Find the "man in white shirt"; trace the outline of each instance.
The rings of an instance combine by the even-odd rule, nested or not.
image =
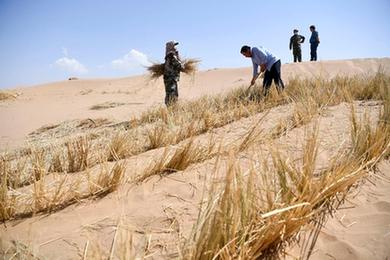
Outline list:
[[[264,48],[260,47],[252,47],[245,45],[241,49],[241,54],[248,58],[252,58],[253,68],[253,77],[251,81],[251,85],[254,85],[256,80],[262,72],[264,72],[263,87],[264,95],[265,97],[268,93],[272,83],[272,79],[275,83],[279,94],[284,88],[284,84],[281,78],[281,64],[280,59]],[[260,67],[260,74],[258,70],[259,65]]]

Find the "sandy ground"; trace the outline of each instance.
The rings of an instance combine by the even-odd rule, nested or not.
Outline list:
[[[16,100],[0,102],[0,152],[24,144],[26,135],[42,126],[56,124],[69,120],[91,118],[106,118],[112,121],[122,121],[131,119],[152,106],[163,104],[165,94],[162,80],[151,81],[145,76],[129,77],[130,78],[111,79],[62,81],[53,83],[13,90],[20,94]],[[299,64],[286,64],[282,66],[282,77],[287,82],[289,78],[300,77],[322,76],[326,78],[339,75],[367,74],[376,72],[380,65],[386,71],[390,71],[390,57],[381,59],[361,59],[341,61],[303,62]],[[240,68],[238,69],[214,69],[197,73],[195,77],[183,76],[179,88],[180,98],[184,100],[195,98],[206,94],[215,95],[238,86],[248,85],[251,78],[251,68]],[[111,108],[97,110],[91,109],[94,105],[112,105]]]
[[[203,186],[214,166],[215,158],[192,166],[183,171],[175,173],[163,178],[155,177],[139,185],[125,185],[115,192],[99,200],[87,200],[49,215],[40,215],[26,219],[8,222],[0,227],[0,235],[4,249],[10,241],[18,241],[32,248],[39,255],[49,259],[80,259],[87,241],[100,243],[103,248],[109,248],[114,237],[118,224],[131,230],[137,248],[143,247],[148,239],[150,242],[147,254],[151,254],[154,259],[178,257],[178,235],[188,235],[195,220]],[[22,94],[15,100],[0,103],[0,144],[2,150],[14,148],[23,144],[28,134],[44,125],[56,124],[69,120],[91,118],[106,118],[113,122],[128,120],[152,106],[163,104],[164,89],[161,81],[147,83],[147,79],[143,76],[119,79],[66,81],[14,90]],[[390,257],[390,162],[384,160],[379,167],[380,174],[376,174],[375,183],[366,182],[355,196],[327,222],[321,233],[312,258],[317,259],[386,259]],[[191,99],[206,94],[217,94],[235,87],[248,84],[251,73],[249,67],[240,69],[218,69],[200,72],[193,78],[183,76],[179,90],[181,99]],[[390,58],[340,61],[326,61],[315,63],[287,64],[282,67],[284,79],[297,76],[306,77],[319,75],[330,77],[340,74],[348,75],[366,73],[374,73],[381,64],[386,72],[390,72]],[[320,139],[319,168],[326,166],[329,159],[339,148],[339,144],[348,139],[349,108],[345,103],[329,108],[320,118]],[[263,114],[259,114],[249,118],[242,119],[208,133],[198,136],[196,140],[203,142],[212,136],[226,140],[234,140],[243,135]],[[126,161],[127,167],[126,176],[131,177],[144,169],[163,153],[163,149],[157,149],[133,157]],[[276,141],[282,150],[299,157],[299,148],[305,134],[305,127],[298,127]],[[292,110],[287,106],[279,106],[268,113],[261,126],[264,131],[272,129],[279,120],[287,117]],[[373,103],[367,106],[359,102],[356,112],[361,113],[366,109],[376,115],[379,110],[379,104]],[[253,153],[249,150],[242,152],[240,163],[247,166]],[[98,110],[90,110],[93,105],[112,103],[117,107]],[[266,154],[268,147],[256,148]]]
[[[312,259],[390,259],[390,196],[389,192],[390,188],[390,161],[380,163],[379,170],[381,173],[374,181],[375,184],[368,182],[363,185],[359,193],[339,210],[336,212],[335,217],[329,220],[321,233],[313,254]]]

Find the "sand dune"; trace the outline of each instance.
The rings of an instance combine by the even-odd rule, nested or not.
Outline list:
[[[149,81],[147,76],[132,77],[116,79],[76,80],[58,82],[14,90],[20,94],[16,100],[5,101],[0,103],[0,122],[2,122],[0,129],[0,151],[23,144],[26,136],[43,125],[56,124],[69,120],[91,118],[106,118],[112,121],[119,121],[128,120],[146,110],[151,106],[163,104],[164,94],[163,80]],[[218,94],[238,86],[249,85],[251,74],[250,68],[241,68],[237,69],[214,69],[197,73],[195,77],[183,76],[179,88],[180,98],[184,100],[196,98],[206,94],[213,95]],[[380,66],[386,71],[390,71],[390,57],[381,59],[360,59],[341,61],[324,61],[315,63],[305,62],[298,64],[287,64],[282,66],[282,75],[285,80],[295,77],[309,77],[314,76],[333,77],[337,75],[369,74],[377,71]],[[95,106],[114,102],[121,105],[99,110],[90,109]]]
[[[37,254],[49,259],[81,259],[87,241],[98,241],[104,248],[109,248],[115,236],[118,223],[132,230],[136,248],[147,247],[152,259],[165,259],[178,258],[178,235],[188,235],[197,218],[198,204],[202,197],[201,191],[216,162],[215,157],[165,177],[155,176],[137,185],[127,183],[114,192],[101,199],[84,201],[48,215],[40,215],[8,222],[0,228],[0,248],[6,248],[14,241],[21,241],[33,249]],[[49,140],[75,133],[83,133],[84,128],[103,128],[135,117],[152,106],[163,105],[164,90],[162,80],[149,82],[146,75],[127,78],[64,81],[14,90],[21,93],[16,99],[0,102],[0,150],[10,150],[20,147],[27,140],[32,140],[35,136]],[[382,161],[379,166],[380,175],[374,180],[375,185],[367,181],[360,187],[360,191],[331,218],[322,230],[311,259],[386,259],[390,257],[390,162]],[[250,68],[218,69],[199,72],[194,77],[184,76],[181,81],[179,91],[181,100],[189,100],[205,95],[217,95],[236,87],[248,84],[251,74]],[[386,73],[390,73],[390,58],[337,61],[324,61],[315,63],[287,64],[282,67],[284,79],[299,77],[303,78],[320,76],[330,78],[338,75],[371,74],[376,72],[380,66]],[[326,113],[319,115],[319,168],[325,167],[332,155],[336,153],[349,134],[350,107],[343,103],[328,108]],[[206,143],[212,137],[219,141],[227,140],[229,145],[249,131],[254,123],[262,119],[260,127],[263,132],[270,132],[277,123],[289,117],[293,111],[289,105],[281,105],[264,112],[232,122],[226,125],[196,136],[193,141]],[[126,177],[131,178],[142,172],[166,152],[164,147],[131,156],[126,161]],[[297,147],[303,142],[306,132],[304,126],[298,126],[274,142],[282,148],[283,152],[289,153],[292,160],[299,156]],[[378,101],[356,102],[356,113],[362,115],[366,110],[376,119],[382,106]],[[240,152],[239,162],[243,165],[249,165],[252,150]],[[86,172],[70,174],[66,181],[71,181]],[[269,152],[269,147],[260,143],[259,150],[265,153]],[[297,248],[291,248],[290,255],[297,255]],[[49,181],[54,181],[58,176],[49,176]],[[91,168],[96,172],[100,165]],[[109,167],[115,163],[108,162]]]

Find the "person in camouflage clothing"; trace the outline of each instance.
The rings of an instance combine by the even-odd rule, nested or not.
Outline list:
[[[164,67],[164,82],[166,94],[165,101],[165,105],[169,106],[177,102],[178,98],[178,82],[180,78],[180,73],[182,69],[182,64],[180,60],[178,52],[176,47],[179,43],[174,41],[170,41],[166,43],[166,51]]]
[[[289,49],[291,50],[292,48],[293,52],[294,62],[301,62],[302,60],[301,43],[303,43],[305,39],[305,37],[303,36],[298,34],[298,30],[294,28],[293,32],[294,34],[290,39]]]

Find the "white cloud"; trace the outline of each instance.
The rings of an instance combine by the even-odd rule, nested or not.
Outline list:
[[[139,68],[142,66],[150,66],[152,63],[149,61],[147,56],[143,53],[134,49],[132,49],[132,50],[121,58],[111,61],[111,66],[113,69],[124,70],[129,70],[137,68]]]
[[[60,68],[70,72],[81,74],[87,73],[88,71],[86,67],[77,60],[73,58],[63,57],[55,61],[55,65]],[[67,50],[63,52],[66,52],[63,54],[67,54]]]

